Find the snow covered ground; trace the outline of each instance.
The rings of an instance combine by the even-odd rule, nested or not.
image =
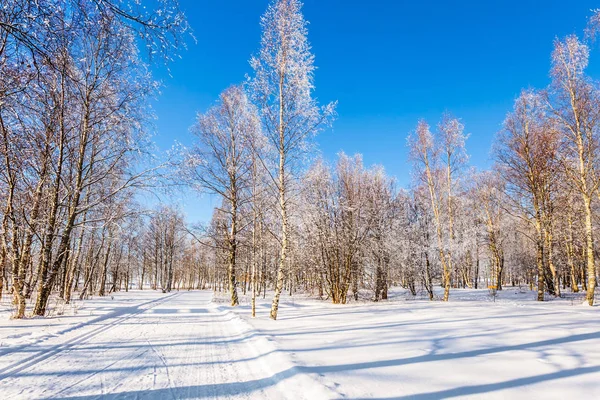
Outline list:
[[[273,338],[279,350],[288,355],[298,367],[298,371],[313,376],[336,393],[337,398],[416,399],[469,398],[502,399],[548,399],[581,398],[600,399],[600,308],[583,306],[580,298],[568,298],[541,303],[533,302],[534,292],[510,288],[499,293],[495,303],[486,290],[455,290],[451,292],[451,302],[410,301],[411,296],[396,292],[390,302],[356,304],[340,306],[321,302],[284,297],[277,322],[268,319],[269,301],[260,300],[255,321],[248,317],[250,307],[245,303],[236,312],[262,335]]]
[[[134,291],[100,299],[87,300],[45,319],[10,320],[8,308],[0,309],[0,399],[101,399],[126,398],[130,399],[255,398],[283,399],[376,398],[437,399],[444,398],[529,399],[600,398],[600,308],[582,306],[578,298],[539,303],[532,301],[532,292],[510,289],[501,293],[494,303],[486,291],[460,290],[452,291],[450,303],[415,301],[397,291],[390,302],[335,305],[307,298],[282,297],[279,321],[268,320],[269,298],[259,301],[257,319],[250,319],[247,299],[232,313],[219,297],[212,303],[212,292],[183,292],[166,294],[150,291]]]
[[[211,301],[212,292],[185,292],[166,294],[150,291],[115,294],[114,300],[107,298],[85,302],[74,316],[62,316],[49,319],[8,320],[6,311],[0,320],[0,399],[36,399],[41,398],[64,399],[172,399],[219,398],[314,399],[332,397],[331,393],[304,374],[293,374],[294,366],[286,356],[276,351],[267,339],[256,334],[230,311],[222,310]]]

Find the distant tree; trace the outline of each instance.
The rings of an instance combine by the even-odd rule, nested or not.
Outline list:
[[[423,120],[419,121],[416,130],[409,136],[408,141],[410,152],[417,178],[427,188],[435,227],[439,259],[441,263],[444,289],[443,301],[448,301],[451,284],[451,275],[453,268],[454,216],[454,202],[453,198],[457,175],[465,164],[467,158],[464,147],[466,136],[463,132],[464,128],[460,121],[446,114],[438,126],[436,136],[431,132],[428,124]]]
[[[210,109],[207,113],[198,116],[198,120],[192,131],[197,139],[197,143],[187,156],[186,169],[190,182],[197,187],[217,194],[222,197],[225,207],[220,211],[228,216],[228,251],[229,255],[228,266],[229,286],[232,307],[239,304],[236,286],[236,265],[238,241],[238,233],[240,229],[240,211],[251,199],[251,188],[253,169],[251,146],[250,142],[259,132],[260,128],[255,109],[240,86],[233,86],[221,94],[219,103]]]
[[[502,290],[502,282],[505,263],[506,219],[506,213],[504,205],[504,183],[496,173],[487,171],[479,174],[476,178],[476,197],[478,201],[477,205],[480,210],[481,219],[485,228],[485,243],[491,257],[491,275],[494,281],[493,285],[495,290]]]

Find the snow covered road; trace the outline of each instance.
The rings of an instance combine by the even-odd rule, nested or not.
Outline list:
[[[78,309],[56,310],[50,318],[8,320],[10,305],[6,299],[0,306],[0,399],[311,399],[442,399],[446,398],[531,399],[600,398],[600,307],[583,307],[567,300],[537,303],[529,291],[504,290],[495,303],[486,298],[486,291],[456,290],[450,303],[396,299],[388,302],[335,305],[312,299],[283,297],[278,321],[269,320],[270,298],[259,299],[256,319],[250,318],[248,299],[242,295],[242,305],[234,310],[212,302],[212,292],[183,292],[164,294],[154,291],[134,291],[77,303]]]
[[[302,398],[310,399],[332,397],[325,388],[318,384],[307,375],[299,372],[284,354],[277,351],[266,338],[255,334],[250,327],[232,313],[211,303],[212,292],[184,292],[169,294],[147,291],[126,294],[118,293],[112,303],[111,298],[92,301],[72,317],[58,317],[42,327],[44,320],[27,320],[23,326],[17,321],[4,321],[0,329],[0,399],[122,399],[259,398],[263,399]],[[39,333],[28,341],[24,340],[31,331]]]

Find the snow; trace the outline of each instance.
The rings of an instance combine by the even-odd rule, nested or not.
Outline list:
[[[495,303],[486,290],[453,290],[450,302],[409,301],[411,296],[395,293],[395,298],[388,302],[339,305],[283,297],[278,321],[268,320],[269,300],[260,300],[255,321],[250,318],[248,301],[234,312],[250,323],[262,335],[273,338],[278,348],[292,358],[302,373],[311,375],[337,393],[335,398],[422,399],[458,398],[515,399],[559,399],[581,397],[600,398],[600,317],[598,308],[582,307],[580,299],[569,298],[542,303],[533,301],[535,292],[512,288],[499,292]]]
[[[211,302],[212,292],[184,292],[165,294],[149,291],[116,294],[114,300],[107,298],[85,302],[76,315],[19,321],[3,318],[0,328],[0,399],[26,399],[49,398],[57,399],[120,398],[153,399],[232,398],[240,399],[253,398],[283,399],[288,392],[293,399],[311,399],[332,397],[327,389],[317,384],[307,375],[294,373],[294,365],[283,355],[277,352],[266,338],[257,335],[232,313]]]
[[[449,303],[414,300],[403,292],[394,292],[391,300],[378,303],[362,302],[345,305],[335,305],[306,297],[282,297],[278,322],[268,319],[270,299],[259,299],[256,319],[250,318],[248,298],[242,295],[242,305],[232,311],[219,294],[213,303],[210,291],[177,292],[168,294],[151,291],[136,291],[80,302],[47,318],[11,320],[7,307],[0,311],[0,399],[93,399],[97,398],[170,399],[214,398],[257,399],[403,398],[426,399],[453,398],[519,399],[600,398],[600,320],[597,307],[583,307],[579,298],[539,303],[532,301],[535,293],[511,288],[499,293],[495,303],[485,290],[454,290]]]

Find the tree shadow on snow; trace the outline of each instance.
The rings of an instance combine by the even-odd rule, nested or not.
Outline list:
[[[563,344],[600,338],[600,331],[591,333],[573,335],[560,338],[544,340],[536,342],[526,343],[515,345],[494,347],[455,353],[431,354],[399,359],[366,362],[313,367],[302,367],[307,372],[313,372],[322,374],[361,370],[367,369],[398,366],[430,362],[450,360],[507,352],[511,351],[526,350],[533,348]]]
[[[181,399],[191,399],[214,398],[227,397],[239,395],[244,395],[265,389],[298,374],[298,367],[293,367],[265,378],[242,382],[237,382],[213,384],[209,384],[166,388],[110,393],[103,394],[100,398],[105,399],[164,399],[168,398]],[[71,396],[67,395],[62,397],[53,396],[52,399],[57,400],[90,400],[99,398],[98,394],[93,395]]]
[[[370,400],[429,400],[450,398],[481,394],[524,386],[560,379],[600,372],[600,366],[591,366],[589,367],[583,367],[565,370],[539,375],[529,377],[519,378],[502,382],[486,384],[465,386],[432,392],[415,394],[397,397],[375,398]]]
[[[466,358],[512,351],[525,350],[534,348],[564,344],[600,338],[600,331],[591,333],[572,335],[560,338],[553,339],[508,346],[502,346],[462,352],[445,354],[434,354],[398,359],[357,363],[319,366],[296,366],[275,374],[269,377],[250,381],[177,387],[148,390],[128,391],[102,395],[103,399],[133,398],[140,399],[151,399],[174,398],[182,399],[203,398],[212,398],[222,396],[231,396],[247,394],[262,390],[300,373],[325,375],[333,373],[340,373],[363,370]],[[523,386],[554,380],[600,372],[600,366],[589,366],[576,368],[489,384],[463,386],[439,391],[415,394],[398,397],[381,398],[378,400],[407,399],[428,400],[480,394]],[[99,398],[97,395],[52,397],[56,399],[85,400]]]

